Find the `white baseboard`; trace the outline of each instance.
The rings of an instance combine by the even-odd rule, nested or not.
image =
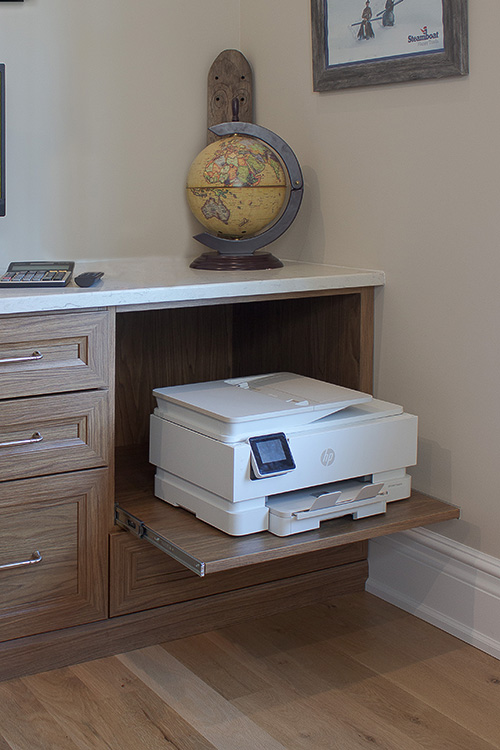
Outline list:
[[[479,552],[424,528],[420,528],[369,541],[369,576],[365,590],[458,637],[462,640],[500,659],[500,560]]]

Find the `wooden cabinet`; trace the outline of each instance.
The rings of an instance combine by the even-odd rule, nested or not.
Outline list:
[[[110,460],[110,445],[109,433],[111,422],[111,407],[108,389],[102,390],[0,401],[0,475],[3,481],[24,477],[39,476],[108,465]]]
[[[246,618],[304,605],[363,587],[368,573],[367,539],[420,525],[458,517],[458,509],[420,495],[392,504],[386,515],[354,521],[344,518],[323,523],[318,530],[281,539],[265,532],[240,538],[230,537],[153,496],[153,468],[148,463],[149,417],[154,407],[153,388],[278,371],[288,371],[370,392],[373,369],[373,288],[368,287],[281,293],[277,290],[229,299],[222,284],[217,284],[221,297],[214,291],[210,303],[197,300],[195,290],[188,301],[157,303],[154,308],[127,306],[115,316],[114,308],[0,317],[0,680],[176,638]],[[113,526],[113,499],[117,521],[132,534]]]
[[[366,541],[320,551],[314,554],[301,554],[275,561],[261,562],[216,573],[202,578],[163,552],[150,546],[126,533],[117,533],[111,536],[110,559],[110,616],[114,616],[201,598],[228,591],[234,591],[273,581],[281,581],[316,571],[336,568],[340,566],[350,566],[350,572],[354,572],[358,580],[363,580],[367,573],[366,558]]]
[[[48,477],[0,483],[0,641],[76,625],[105,617],[107,609],[107,534],[109,524],[107,505],[101,501],[106,497],[108,482],[106,470],[101,469]]]
[[[64,628],[107,617],[107,540],[111,513],[110,474],[113,439],[112,415],[113,329],[111,313],[100,311],[2,317],[0,328],[0,640],[18,639],[28,635]]]
[[[0,330],[0,389],[1,399],[42,394],[77,391],[86,389],[105,388],[109,387],[113,345],[113,328],[110,324],[110,315],[107,311],[8,316],[2,316]]]
[[[334,293],[178,309],[134,311],[117,315],[116,412],[116,518],[119,525],[142,541],[130,542],[118,535],[111,542],[111,612],[117,615],[162,606],[247,585],[256,588],[265,581],[253,580],[249,571],[261,565],[281,565],[281,571],[295,558],[288,581],[303,574],[312,559],[332,548],[419,525],[457,517],[457,509],[419,495],[410,500],[392,503],[386,515],[355,521],[347,517],[322,523],[319,530],[283,538],[265,532],[234,538],[153,497],[153,468],[147,465],[149,417],[155,405],[152,393],[154,388],[201,381],[279,371],[288,371],[365,391],[372,390],[373,316],[373,289],[338,290]],[[352,588],[362,586],[367,576],[367,566],[359,566],[355,579],[347,562],[344,570]],[[202,584],[189,575],[179,578],[179,564],[206,578]],[[148,543],[177,560],[177,564],[159,556],[155,550],[139,550]],[[341,579],[342,564],[336,570],[340,590],[346,591]],[[151,578],[140,571],[156,571]],[[238,570],[246,584],[239,583]]]

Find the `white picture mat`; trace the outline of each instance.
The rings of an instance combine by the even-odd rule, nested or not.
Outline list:
[[[327,0],[327,14],[328,66],[332,66],[413,55],[429,52],[437,52],[444,49],[443,9],[442,0],[405,0],[394,7],[395,25],[384,27],[382,23],[382,14],[385,8],[385,0],[370,0],[372,15],[371,23],[375,37],[371,39],[357,39],[359,25],[352,25],[360,22],[366,0]]]

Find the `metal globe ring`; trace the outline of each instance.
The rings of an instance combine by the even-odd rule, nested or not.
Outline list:
[[[290,194],[286,207],[274,224],[256,236],[242,239],[233,239],[220,237],[204,232],[197,235],[193,238],[223,255],[251,255],[257,250],[271,243],[283,234],[289,227],[295,218],[301,204],[303,193],[303,177],[299,163],[294,153],[288,144],[274,132],[252,123],[242,122],[227,122],[210,127],[210,131],[219,136],[238,135],[246,135],[260,139],[274,149],[280,157],[287,171],[290,184]]]

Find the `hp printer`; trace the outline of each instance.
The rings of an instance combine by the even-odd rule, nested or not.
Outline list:
[[[346,515],[357,519],[385,512],[387,503],[410,497],[410,479],[405,469],[416,463],[417,441],[417,417],[404,412],[401,406],[375,399],[368,394],[291,373],[272,374],[160,388],[153,390],[157,405],[150,422],[150,462],[156,466],[155,495],[168,503],[187,509],[203,521],[231,535],[244,535],[267,530],[280,537],[317,528],[321,522]]]

